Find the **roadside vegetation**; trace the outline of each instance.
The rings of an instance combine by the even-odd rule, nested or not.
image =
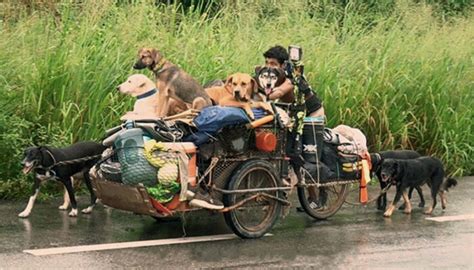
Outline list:
[[[115,87],[134,71],[132,66],[139,47],[158,47],[171,60],[203,83],[238,71],[252,73],[255,65],[262,64],[264,51],[271,46],[296,44],[303,47],[306,74],[315,91],[323,99],[330,127],[343,124],[359,128],[366,134],[371,150],[414,149],[424,154],[437,156],[445,162],[448,173],[457,176],[473,174],[474,136],[473,126],[474,88],[474,20],[470,1],[415,1],[411,0],[375,1],[279,1],[273,0],[251,1],[62,1],[8,0],[0,3],[0,132],[0,198],[19,198],[29,193],[29,183],[21,173],[20,159],[23,149],[28,146],[44,144],[62,146],[81,140],[100,139],[106,129],[119,123],[119,117],[132,106],[132,99],[120,95]],[[53,187],[46,196],[58,190]]]

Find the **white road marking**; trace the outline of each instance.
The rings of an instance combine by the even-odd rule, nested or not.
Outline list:
[[[436,217],[432,217],[426,218],[426,220],[430,220],[440,222],[452,221],[467,220],[474,219],[474,214],[467,214],[467,215],[449,216]]]
[[[181,244],[201,242],[216,241],[228,240],[238,238],[235,234],[226,234],[224,235],[203,236],[197,237],[188,237],[169,239],[124,242],[104,244],[88,245],[65,247],[51,248],[41,249],[23,250],[24,253],[28,253],[37,256],[41,256],[62,254],[83,252],[92,251],[109,250],[129,248],[156,246],[166,245]],[[267,234],[264,236],[272,236],[272,234]]]

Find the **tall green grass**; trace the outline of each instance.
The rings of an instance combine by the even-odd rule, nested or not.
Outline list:
[[[178,64],[202,83],[215,78],[223,78],[236,71],[252,73],[255,66],[263,62],[263,51],[276,44],[297,44],[303,47],[305,68],[309,80],[318,94],[324,101],[329,127],[344,123],[359,128],[364,132],[373,151],[404,148],[415,149],[425,154],[435,155],[443,160],[450,174],[463,175],[474,173],[472,158],[474,137],[472,127],[474,101],[474,17],[468,16],[455,18],[443,23],[433,13],[431,6],[402,0],[393,2],[394,6],[389,13],[365,14],[349,4],[344,10],[323,1],[236,1],[220,2],[219,8],[208,12],[191,8],[184,12],[179,5],[156,5],[151,1],[130,1],[126,3],[104,0],[100,1],[84,1],[79,5],[65,0],[56,6],[62,16],[59,25],[57,19],[43,11],[34,12],[15,21],[4,21],[0,26],[0,66],[1,122],[0,181],[18,178],[21,149],[29,144],[43,144],[64,145],[80,140],[101,138],[105,129],[119,123],[119,117],[132,107],[133,99],[120,95],[114,88],[128,76],[137,72],[131,68],[138,49],[143,46],[159,48],[167,58]]]

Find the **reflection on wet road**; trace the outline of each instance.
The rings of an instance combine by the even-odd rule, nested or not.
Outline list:
[[[82,252],[70,254],[39,256],[23,253],[26,249],[39,249],[149,240],[231,234],[220,214],[197,212],[184,216],[181,220],[157,221],[150,217],[136,215],[99,206],[91,215],[81,215],[77,218],[69,218],[66,212],[57,210],[60,199],[49,202],[38,202],[29,219],[21,219],[16,216],[27,202],[0,202],[0,269],[42,269],[46,268],[103,269],[136,267],[165,269],[196,268],[290,268],[358,269],[362,268],[421,269],[431,268],[444,269],[474,269],[474,201],[474,177],[460,179],[460,185],[448,193],[448,207],[444,213],[440,208],[435,209],[434,220],[426,219],[420,208],[415,208],[411,216],[397,210],[390,219],[384,218],[374,205],[363,207],[345,205],[331,220],[315,221],[304,214],[296,212],[294,207],[286,218],[280,220],[271,232],[273,236],[255,240],[243,240],[234,238],[227,240],[111,250]],[[79,199],[81,205],[86,205],[87,195]],[[377,194],[377,187],[372,187],[371,194]],[[413,201],[416,206],[418,199],[415,195]],[[428,197],[428,191],[424,188],[425,196]],[[393,189],[388,197],[393,198]]]

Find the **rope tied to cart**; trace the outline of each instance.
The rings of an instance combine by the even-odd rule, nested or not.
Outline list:
[[[62,165],[68,165],[78,163],[95,159],[101,157],[101,154],[90,156],[69,160],[61,161],[57,161],[53,154],[47,149],[45,149],[45,150],[52,159],[53,160],[53,164],[47,167],[39,166],[36,167],[47,170],[51,170],[54,167]]]
[[[358,203],[350,202],[346,200],[345,201],[346,204],[357,206],[361,205],[365,205],[373,202],[383,195],[388,191],[392,184],[391,181],[385,188],[381,190],[379,194],[375,197],[371,199],[364,203]]]

